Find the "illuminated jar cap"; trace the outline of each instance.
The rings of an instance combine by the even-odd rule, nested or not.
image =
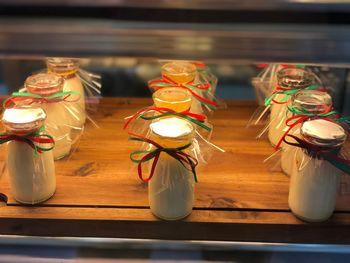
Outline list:
[[[25,80],[25,87],[30,93],[37,94],[43,96],[49,96],[59,92],[62,92],[63,88],[64,79],[60,76],[55,74],[45,73],[41,73],[39,74],[33,75],[29,77]]]
[[[332,99],[330,95],[328,93],[315,90],[303,90],[296,92],[292,97],[291,102],[292,100],[292,105],[299,107],[301,107],[313,113],[320,114],[328,111],[332,106]]]
[[[294,88],[305,88],[315,83],[315,79],[312,73],[309,72],[302,69],[296,68],[286,68],[278,71],[277,76],[278,80],[278,84],[283,87]]]
[[[72,74],[79,69],[79,59],[73,58],[59,58],[53,57],[55,58],[47,58],[46,61],[49,71],[57,73],[57,74],[71,72],[72,70]]]
[[[37,130],[42,127],[46,118],[46,113],[42,108],[38,107],[24,106],[18,107],[5,109],[2,117],[2,121],[7,131],[12,132],[18,134],[24,134],[36,131]]]
[[[186,120],[174,117],[169,118],[161,119],[157,121],[150,124],[150,129],[152,133],[159,136],[159,137],[171,139],[177,139],[181,138],[186,137],[193,134],[194,130],[192,124],[187,121]]]
[[[187,83],[194,80],[196,73],[196,67],[193,63],[185,62],[169,62],[162,66],[162,75],[163,75],[169,78],[173,81],[180,84]]]
[[[304,122],[301,128],[301,134],[305,140],[315,145],[323,147],[339,147],[346,141],[347,135],[345,131],[339,124],[329,121],[322,119],[316,119]]]
[[[181,109],[180,111],[188,110],[189,109],[191,105],[192,97],[191,93],[187,90],[183,88],[177,87],[171,87],[167,88],[162,88],[153,93],[153,97],[154,103],[157,107],[164,107],[172,109],[182,108]],[[181,107],[183,104],[185,108]]]

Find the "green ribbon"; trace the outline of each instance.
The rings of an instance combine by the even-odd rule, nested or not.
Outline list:
[[[53,149],[55,144],[54,139],[51,135],[45,134],[40,134],[45,130],[45,126],[43,125],[42,127],[35,131],[24,135],[17,135],[11,132],[4,132],[0,134],[0,144],[2,144],[13,140],[17,141],[21,141],[26,143],[34,149],[35,155],[38,153],[49,151]],[[50,147],[42,147],[36,144],[37,143],[41,144],[45,144],[49,143],[53,145]]]
[[[283,87],[282,85],[282,89],[278,87],[277,87],[275,92],[271,95],[265,99],[265,106],[266,106],[270,105],[275,96],[279,94],[283,94],[285,95],[281,100],[280,102],[282,103],[286,103],[290,97],[292,95],[297,92],[301,90],[313,90],[317,89],[320,85],[321,84],[315,84],[304,88],[293,88],[289,89],[288,87]]]

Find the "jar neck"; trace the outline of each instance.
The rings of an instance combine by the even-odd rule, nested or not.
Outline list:
[[[295,89],[303,89],[314,84],[315,81],[313,75],[309,72],[302,69],[294,68],[284,68],[286,69],[281,69],[277,74],[278,85],[284,88]]]
[[[150,138],[152,140],[160,145],[165,148],[177,148],[182,147],[192,142],[193,138],[193,133],[179,137],[167,137],[157,134],[151,130]]]
[[[178,84],[182,84],[189,83],[194,81],[196,76],[196,67],[194,64],[186,62],[171,62],[164,65],[163,64],[162,71],[162,76],[169,79],[174,82]]]
[[[66,80],[69,79],[76,77],[76,75],[79,70],[79,68],[76,68],[76,69],[64,71],[56,70],[52,69],[48,69],[48,73],[51,74],[56,74],[60,76]]]

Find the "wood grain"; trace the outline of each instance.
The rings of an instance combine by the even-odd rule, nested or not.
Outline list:
[[[148,208],[147,186],[138,179],[136,171],[129,159],[129,153],[136,148],[134,144],[127,141],[127,133],[122,130],[123,118],[132,114],[138,109],[151,104],[151,99],[103,98],[97,111],[91,115],[100,128],[88,123],[76,150],[70,157],[56,162],[57,180],[57,190],[53,198],[42,204],[33,207],[20,205],[13,199],[6,176],[0,182],[0,192],[8,197],[7,206],[0,207],[0,233],[47,235],[79,235],[104,236],[120,236],[154,238],[158,237],[180,239],[206,239],[239,240],[289,242],[313,241],[342,243],[350,240],[349,231],[341,232],[338,237],[332,236],[325,238],[332,230],[339,231],[350,224],[350,182],[348,178],[343,178],[342,190],[337,203],[337,211],[330,221],[324,224],[306,224],[295,218],[289,211],[287,202],[289,178],[278,172],[271,172],[263,160],[274,152],[267,140],[255,140],[254,138],[262,127],[254,127],[246,128],[247,121],[257,105],[250,102],[229,101],[227,109],[220,109],[209,117],[214,129],[212,141],[226,150],[226,153],[214,152],[210,163],[205,167],[200,167],[198,172],[199,182],[196,186],[195,210],[191,216],[180,222],[168,224],[153,217]],[[147,226],[145,231],[129,233],[123,228],[123,222],[128,222],[124,226]],[[178,234],[176,230],[161,233],[161,229],[172,228],[179,225],[183,231],[193,230],[187,234]],[[101,227],[108,222],[113,229],[113,234],[109,234]],[[0,156],[4,160],[5,152],[3,147]],[[29,225],[38,222],[42,227]],[[86,222],[80,228],[78,223]],[[279,229],[285,232],[277,234]]]

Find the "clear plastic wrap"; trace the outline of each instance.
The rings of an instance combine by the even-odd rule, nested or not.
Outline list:
[[[287,108],[293,94],[303,90],[317,90],[321,92],[326,92],[321,83],[319,83],[316,76],[311,72],[295,67],[288,67],[282,69],[277,72],[277,85],[275,88],[273,93],[265,99],[265,107],[259,107],[248,122],[248,126],[253,125],[262,124],[269,114],[269,121],[263,129],[257,136],[258,139],[267,132],[268,138],[273,146],[277,146],[281,134],[287,129],[285,123],[288,116]]]
[[[151,124],[149,139],[129,132],[130,140],[134,140],[142,142],[145,148],[131,153],[130,157],[133,162],[138,163],[138,173],[141,180],[148,182],[149,188],[149,200],[152,213],[163,219],[170,220],[175,220],[183,218],[190,214],[192,210],[194,198],[194,188],[197,181],[196,170],[198,163],[197,159],[193,155],[194,149],[192,145],[192,141],[194,134],[194,130],[192,126],[188,121],[177,118],[168,118],[157,121]],[[149,162],[148,170],[142,168],[142,163]],[[144,176],[144,170],[150,175]]]
[[[124,129],[127,129],[131,132],[148,137],[149,133],[149,127],[152,122],[161,119],[175,117],[185,119],[192,123],[195,129],[195,137],[193,141],[193,145],[195,149],[194,153],[197,159],[205,163],[211,158],[213,151],[219,151],[224,152],[224,150],[209,141],[212,134],[213,127],[207,120],[206,116],[192,112],[192,98],[189,91],[176,87],[171,87],[169,88],[164,88],[155,92],[153,96],[154,105],[140,110],[133,115],[126,118]]]
[[[79,59],[73,58],[47,58],[46,62],[47,64],[47,72],[56,74],[64,78],[63,92],[76,92],[80,96],[70,98],[75,101],[66,105],[66,106],[71,115],[76,117],[72,119],[72,136],[73,142],[77,142],[82,132],[86,119],[96,126],[96,124],[88,114],[97,110],[97,106],[101,97],[101,76],[87,71],[79,67]]]
[[[173,61],[165,63],[162,67],[162,78],[149,81],[148,86],[154,91],[167,87],[178,87],[189,91],[193,97],[191,109],[194,113],[202,114],[206,111],[211,111],[215,109],[220,105],[224,106],[225,105],[216,99],[214,94],[217,83],[217,78],[212,74],[210,72],[204,64],[199,62],[181,61]]]
[[[47,132],[53,136],[56,143],[56,145],[53,151],[55,161],[69,155],[73,143],[72,129],[83,131],[81,127],[73,126],[79,122],[79,116],[73,113],[69,107],[70,103],[74,103],[79,100],[79,94],[75,91],[63,91],[63,86],[64,80],[60,76],[53,74],[40,73],[27,78],[24,85],[27,92],[14,92],[11,97],[6,100],[4,104],[5,108],[21,105],[26,105],[39,106],[45,110],[47,118],[46,118],[45,123]]]
[[[6,165],[10,181],[11,190],[15,199],[19,202],[27,204],[34,204],[42,202],[50,198],[54,193],[56,188],[55,169],[53,154],[54,142],[53,137],[47,134],[43,125],[44,120],[46,116],[44,111],[40,108],[22,107],[4,110],[3,121],[6,131],[0,134],[0,143],[3,144],[7,143],[7,150]]]

